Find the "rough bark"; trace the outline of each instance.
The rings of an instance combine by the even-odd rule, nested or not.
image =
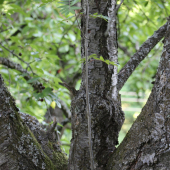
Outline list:
[[[41,170],[45,169],[56,170],[60,170],[67,169],[67,161],[66,156],[62,152],[56,140],[55,132],[53,132],[54,127],[51,127],[46,131],[43,130],[37,120],[33,117],[19,112],[19,110],[16,106],[13,98],[5,86],[0,74],[0,137],[1,135],[0,142],[0,170],[16,170],[21,169],[30,170],[34,169],[35,170]]]
[[[168,170],[170,167],[170,23],[168,20],[168,26],[164,41],[164,47],[159,66],[156,77],[156,80],[150,96],[140,115],[138,117],[125,138],[121,144],[116,150],[110,159],[108,165],[107,169],[112,170]]]
[[[118,97],[117,96],[115,88],[116,88],[115,80],[116,76],[113,77],[113,73],[116,73],[117,68],[108,65],[100,61],[92,59],[88,61],[89,77],[88,76],[89,84],[89,93],[90,103],[91,121],[92,149],[93,153],[95,169],[99,170],[105,169],[107,162],[111,153],[114,151],[115,147],[118,143],[118,133],[121,127],[124,120],[124,115],[121,109],[120,101],[113,99],[114,96]],[[113,17],[113,21],[110,24],[111,27],[107,35],[105,34],[107,30],[107,22],[100,18],[95,19],[91,17],[89,19],[88,31],[89,35],[88,46],[88,55],[95,54],[98,56],[103,56],[104,59],[108,59],[112,60],[117,61],[116,18],[115,20],[116,13],[114,13],[116,9],[116,1],[107,1],[103,0],[99,1],[89,1],[89,14],[100,13],[105,16],[109,16]],[[85,86],[86,82],[85,71],[85,66],[83,63],[82,68],[82,81],[80,89],[76,94],[72,101],[71,105],[72,121],[72,136],[70,153],[69,158],[69,169],[71,170],[90,169],[90,161],[88,130],[86,107],[86,99]],[[83,14],[81,23],[82,31],[82,57],[86,56],[85,55],[85,36],[84,38],[86,27],[85,28],[86,14],[86,2],[87,1],[83,0],[82,3]],[[108,11],[108,9],[112,10],[114,11]]]

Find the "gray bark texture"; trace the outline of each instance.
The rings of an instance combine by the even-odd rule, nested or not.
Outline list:
[[[62,152],[59,145],[58,145],[54,129],[52,125],[46,132],[42,129],[37,119],[29,115],[19,112],[19,110],[16,106],[13,98],[6,87],[0,74],[0,170],[42,170],[49,169],[47,170],[67,169],[67,160],[66,156]]]
[[[129,131],[127,135],[121,144],[112,155],[108,163],[107,169],[110,170],[170,170],[170,23],[168,20],[168,26],[165,37],[164,41],[164,47],[159,66],[156,77],[155,83],[149,98],[141,113],[138,117]]]
[[[115,147],[118,143],[118,134],[120,130],[124,120],[124,114],[121,108],[121,104],[119,100],[116,100],[117,96],[116,87],[116,83],[112,81],[117,79],[116,75],[113,77],[117,70],[116,66],[108,65],[101,61],[90,59],[88,62],[88,66],[89,74],[88,78],[89,86],[89,95],[91,118],[91,128],[93,159],[94,165],[94,169],[101,170],[105,170],[107,162],[110,156],[114,152]],[[99,13],[105,16],[110,16],[113,20],[108,23],[104,20],[100,18],[95,19],[92,17],[89,18],[88,33],[89,33],[88,46],[89,47],[85,46],[85,42],[86,18],[86,0],[82,0],[82,6],[83,14],[81,23],[82,31],[82,58],[86,57],[85,56],[85,48],[88,47],[88,55],[95,54],[98,56],[103,56],[104,59],[108,59],[112,61],[117,61],[117,47],[116,24],[116,1],[111,1],[113,2],[103,0],[99,1],[89,1],[89,14]],[[70,153],[69,158],[69,169],[72,170],[90,169],[90,159],[88,131],[88,121],[86,109],[86,92],[85,88],[86,84],[85,63],[82,66],[82,81],[80,89],[72,100],[71,106],[72,120],[72,136]],[[107,25],[110,25],[110,30],[107,29]]]

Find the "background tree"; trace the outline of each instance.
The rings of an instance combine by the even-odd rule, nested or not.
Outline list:
[[[90,164],[94,162],[95,169],[106,169],[106,164],[110,169],[146,168],[150,166],[166,166],[162,160],[162,165],[159,164],[160,160],[159,156],[166,152],[166,148],[160,153],[153,152],[146,153],[143,146],[144,142],[139,139],[136,145],[132,145],[135,138],[134,136],[125,139],[127,144],[125,154],[128,154],[132,149],[129,145],[134,147],[134,156],[126,163],[120,162],[123,158],[121,153],[124,149],[124,144],[120,145],[118,149],[114,149],[118,142],[118,134],[124,118],[121,110],[120,99],[118,92],[139,63],[144,59],[149,52],[165,34],[167,28],[167,24],[161,28],[138,49],[141,44],[161,25],[166,22],[165,16],[168,16],[169,4],[162,1],[128,2],[124,2],[120,9],[116,5],[116,1],[106,3],[102,1],[98,3],[89,2],[89,10],[90,14],[88,28],[84,25],[87,23],[87,7],[85,1],[82,2],[82,17],[81,25],[78,17],[74,18],[64,19],[63,13],[68,13],[68,9],[78,8],[63,8],[61,14],[56,7],[57,2],[43,1],[42,2],[36,1],[32,2],[28,1],[12,3],[3,0],[2,5],[1,20],[3,21],[1,27],[1,72],[11,92],[18,97],[16,101],[22,112],[27,112],[37,117],[41,122],[45,124],[47,130],[34,128],[37,124],[31,125],[32,120],[37,121],[32,117],[28,117],[24,114],[18,113],[12,98],[4,86],[3,81],[1,81],[1,102],[5,97],[9,99],[1,103],[1,113],[4,113],[2,119],[2,133],[7,135],[1,140],[1,153],[5,153],[3,149],[4,145],[8,146],[6,152],[10,148],[20,156],[13,157],[13,153],[9,154],[8,158],[3,157],[1,163],[1,167],[5,168],[9,166],[7,160],[12,157],[11,162],[15,162],[15,167],[10,164],[15,170],[17,166],[38,169],[55,169],[57,166],[60,170],[66,168],[66,159],[59,148],[58,144],[60,136],[54,131],[56,124],[56,119],[52,117],[57,113],[48,108],[46,115],[46,120],[43,121],[44,110],[50,105],[55,108],[54,100],[59,107],[55,109],[61,111],[60,116],[57,114],[57,120],[60,124],[65,125],[70,121],[69,102],[72,97],[72,125],[73,135],[69,163],[69,169],[75,169],[90,168]],[[157,63],[152,56],[157,56],[156,60],[158,60],[161,52],[161,45],[156,45],[156,51],[151,51],[148,59],[143,63],[123,88],[127,91],[134,90],[140,96],[140,92],[151,88],[152,83],[144,83],[154,81],[148,78],[154,76],[156,72]],[[89,85],[92,127],[91,128],[93,149],[93,157],[89,157],[89,153],[87,124],[85,88],[86,83],[85,68],[85,63],[82,64],[82,80],[79,92],[69,86],[80,86],[80,75],[80,51],[79,49],[80,25],[82,30],[82,57],[86,56],[85,51],[88,51],[88,55],[95,54],[104,58],[98,59],[94,56],[88,61],[89,75]],[[129,60],[129,61],[116,76],[117,67],[112,65],[104,64],[109,62],[106,60],[114,61],[117,65],[117,49],[118,47],[123,51],[119,53],[119,69]],[[148,137],[145,142],[150,141],[152,145],[160,139],[164,131],[167,131],[168,127],[159,133],[158,140],[152,140],[152,135],[144,134],[147,124],[141,134]],[[19,127],[11,122],[17,122],[23,127],[29,127],[32,132],[31,135],[27,134],[27,130],[22,133],[15,133]],[[39,154],[38,157],[34,155],[35,152],[33,148],[32,154],[25,155],[29,149],[26,145],[31,146],[31,142]],[[71,96],[66,94],[64,89],[58,84],[61,80],[67,82],[67,84],[62,84],[72,92]],[[31,137],[30,140],[23,143],[19,143],[24,136],[31,136],[35,135],[36,140]],[[8,135],[17,142],[11,146],[10,140],[4,144],[4,140]],[[15,129],[8,134],[5,130],[6,124],[10,124],[9,128]],[[134,129],[140,125],[134,124],[130,133],[135,134],[139,131]],[[65,134],[70,134],[66,130],[60,142],[66,142]],[[153,89],[152,95],[158,96],[167,92],[156,93]],[[149,111],[146,104],[146,109],[145,113],[152,114],[155,110]],[[146,115],[139,117],[137,121],[144,121]],[[125,55],[133,54],[137,50],[136,54],[132,56],[130,60]],[[39,153],[45,153],[44,162],[38,161],[44,154]],[[135,30],[139,31],[139,26],[142,34],[135,34]],[[62,135],[64,127],[58,126],[58,130],[62,131]],[[36,133],[41,134],[41,140],[37,137]],[[11,120],[10,112],[15,112]],[[165,103],[160,98],[158,103]],[[25,160],[29,160],[28,164],[24,164]],[[168,116],[163,118],[166,123]],[[152,134],[152,128],[147,133]],[[20,159],[21,165],[16,163]],[[62,35],[63,29],[67,30]],[[117,37],[120,43],[117,45]],[[165,69],[161,65],[160,70]],[[125,121],[133,120],[131,115],[131,118]],[[166,141],[168,141],[168,135],[166,135]],[[130,114],[126,113],[128,119]],[[154,116],[152,120],[157,121]],[[119,20],[117,20],[117,10]],[[53,29],[55,25],[58,29]],[[161,87],[157,82],[157,87]],[[146,80],[141,82],[139,79]],[[40,151],[40,145],[43,150]],[[110,157],[109,163],[106,163]],[[147,27],[143,25],[147,23]],[[118,29],[118,37],[116,33]],[[163,105],[155,105],[161,107]],[[164,111],[160,111],[165,115]],[[160,148],[160,144],[156,149]],[[168,44],[168,37],[166,41]],[[143,74],[139,76],[142,71]],[[21,120],[19,114],[23,120]]]

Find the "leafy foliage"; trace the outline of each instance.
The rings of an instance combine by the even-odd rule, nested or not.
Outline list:
[[[106,21],[110,20],[109,19],[108,17],[97,13],[93,13],[95,14],[91,14],[90,17],[97,18],[101,18],[105,20]]]
[[[75,5],[80,1],[78,0],[63,0],[59,1],[59,4],[63,4],[57,8],[61,8],[61,11],[60,12],[65,15],[68,15],[70,13],[74,14],[75,13],[75,9],[76,10],[82,9],[79,7]]]
[[[105,60],[102,56],[99,57],[95,54],[93,54],[89,56],[88,59],[93,59],[104,62],[105,63],[109,65],[114,65],[118,66],[118,64],[114,62],[109,60]],[[82,58],[81,61],[84,62],[85,62],[85,58]]]

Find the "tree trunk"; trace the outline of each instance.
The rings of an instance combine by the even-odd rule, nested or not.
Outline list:
[[[88,77],[89,85],[89,89],[91,120],[92,127],[91,125],[92,146],[93,158],[90,157],[89,149],[88,126],[88,121],[86,107],[86,92],[85,88],[86,84],[86,71],[85,64],[82,65],[82,80],[80,90],[76,94],[71,104],[72,120],[72,136],[70,153],[69,158],[69,169],[71,170],[90,169],[90,162],[93,161],[94,163],[94,169],[105,169],[106,167],[107,161],[118,143],[118,134],[120,130],[124,120],[124,114],[121,109],[121,105],[118,99],[117,91],[116,87],[117,79],[117,66],[108,65],[101,61],[90,59],[88,62],[89,75]],[[83,14],[81,23],[82,31],[82,58],[85,58],[85,48],[88,47],[88,55],[95,54],[99,57],[99,56],[103,56],[103,58],[108,60],[117,62],[117,55],[116,10],[116,1],[112,0],[112,2],[103,0],[99,1],[89,1],[89,14],[99,13],[105,16],[112,18],[108,23],[104,20],[100,18],[96,18],[90,17],[88,27],[86,28],[87,11],[86,0],[83,0],[82,3]],[[86,29],[88,29],[89,36],[88,42],[88,46],[86,46],[85,41],[85,35]],[[110,27],[107,30],[107,24]]]

